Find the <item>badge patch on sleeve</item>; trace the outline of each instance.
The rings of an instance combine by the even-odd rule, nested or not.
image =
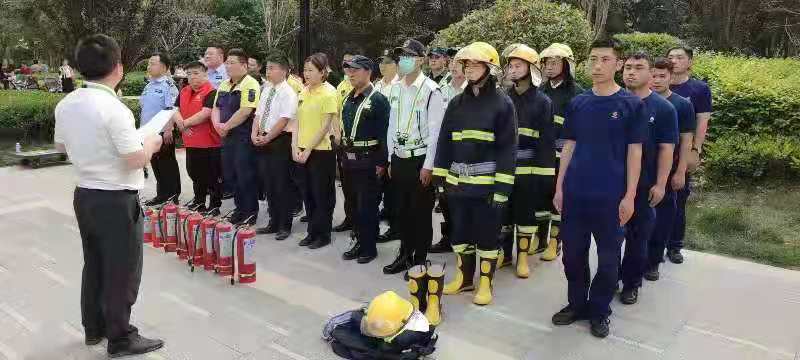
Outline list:
[[[251,102],[255,102],[256,100],[256,90],[254,89],[250,89],[248,92],[248,101]]]

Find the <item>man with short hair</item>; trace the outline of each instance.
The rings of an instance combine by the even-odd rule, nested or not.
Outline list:
[[[256,113],[251,132],[251,141],[256,146],[257,161],[260,178],[264,183],[269,213],[269,222],[266,227],[256,230],[260,234],[276,234],[276,240],[284,240],[289,237],[292,225],[292,212],[295,206],[294,199],[291,195],[290,181],[291,151],[291,134],[286,131],[287,125],[291,120],[296,118],[298,99],[297,95],[287,82],[288,61],[284,56],[274,55],[267,60],[267,79],[262,89],[262,95]]]
[[[341,114],[343,134],[341,147],[344,155],[342,159],[343,177],[346,186],[345,193],[351,196],[354,225],[357,241],[352,248],[343,254],[344,260],[355,260],[361,264],[369,263],[377,257],[376,241],[379,229],[378,208],[380,201],[380,181],[385,174],[387,163],[386,137],[387,133],[390,107],[388,101],[370,82],[374,65],[373,61],[361,55],[356,55],[342,65],[347,69],[353,90],[345,97]]]
[[[262,63],[258,59],[254,57],[250,57],[248,60],[248,74],[252,77],[257,80],[259,84],[263,86],[265,79],[263,73],[263,67]]]
[[[206,49],[203,60],[207,68],[207,75],[209,80],[215,89],[218,89],[222,82],[228,79],[228,75],[226,66],[224,66],[225,56],[225,52],[221,47],[215,46],[211,46]]]
[[[670,87],[671,91],[689,99],[692,103],[696,116],[696,129],[691,150],[688,159],[688,167],[690,172],[694,170],[699,163],[703,145],[707,132],[713,109],[711,92],[709,87],[705,82],[691,77],[691,70],[694,52],[690,47],[680,46],[671,49],[667,52],[668,58],[673,64],[673,70],[672,83]],[[687,175],[686,184],[677,194],[677,211],[673,231],[667,246],[667,257],[672,263],[681,264],[684,260],[681,250],[684,245],[686,222],[686,202],[691,191],[691,179]]]
[[[677,110],[680,142],[674,153],[672,168],[663,201],[656,208],[656,225],[648,246],[649,258],[648,267],[644,275],[645,280],[654,281],[659,280],[659,264],[664,261],[664,253],[667,243],[671,239],[677,210],[677,193],[687,186],[687,174],[691,149],[693,145],[693,139],[697,124],[694,109],[691,102],[687,99],[670,90],[673,65],[669,60],[661,58],[654,61],[653,73],[652,90],[668,100]]]
[[[633,216],[625,228],[625,249],[621,269],[621,276],[623,284],[620,301],[628,306],[637,302],[644,272],[648,266],[648,244],[652,235],[656,220],[655,208],[663,200],[667,185],[675,146],[678,140],[678,123],[676,110],[665,98],[651,91],[650,86],[652,78],[652,61],[647,53],[637,52],[628,57],[624,64],[623,77],[627,90],[642,99],[646,107],[649,121],[648,128],[649,135],[643,145],[641,173],[635,199],[635,207]]]
[[[428,63],[430,70],[430,78],[439,85],[440,88],[448,84],[452,77],[451,73],[449,71],[449,55],[448,48],[436,47],[431,49],[428,55]]]
[[[564,249],[563,261],[565,274],[568,281],[568,305],[553,316],[552,321],[555,325],[568,325],[580,320],[590,319],[592,335],[603,338],[609,335],[610,305],[619,279],[620,255],[625,226],[633,214],[636,192],[641,170],[642,145],[647,139],[648,118],[645,105],[639,98],[620,87],[614,80],[615,73],[622,68],[621,45],[614,39],[604,38],[595,41],[591,47],[588,66],[593,82],[592,91],[577,96],[566,109],[563,135],[565,139],[553,202],[556,210],[561,214],[563,223],[561,235]],[[597,250],[597,271],[594,278],[590,280],[589,252],[593,235]]]
[[[342,183],[345,219],[340,224],[333,227],[333,232],[341,232],[353,230],[353,212],[354,206],[353,195],[345,190],[348,186],[345,178],[340,176]],[[343,56],[342,65],[342,70],[344,75],[340,83],[338,84],[336,89],[339,96],[338,100],[339,108],[339,113],[341,113],[344,101],[348,94],[354,89],[349,79],[349,74],[352,70],[348,67],[343,66],[348,62],[352,61],[354,51],[346,51]],[[341,176],[343,172],[341,154],[337,154],[337,160],[338,172]],[[331,126],[332,134],[337,134],[342,130],[338,128],[338,121]]]
[[[246,222],[255,224],[258,214],[258,190],[257,186],[255,156],[251,136],[252,123],[254,116],[254,111],[259,101],[260,87],[257,81],[247,74],[247,55],[240,49],[230,49],[227,54],[225,66],[230,78],[224,81],[218,88],[212,112],[212,122],[217,132],[223,139],[222,157],[224,182],[233,186],[235,209],[231,219],[232,224]]]
[[[208,81],[206,66],[199,62],[192,62],[185,66],[189,84],[181,90],[175,105],[180,109],[175,114],[173,119],[177,127],[182,134],[183,145],[186,150],[186,169],[193,183],[194,199],[190,206],[202,211],[213,209],[218,215],[222,200],[221,143],[221,139],[213,128],[210,120],[213,103],[216,93],[212,84]],[[210,195],[209,205],[206,206],[206,195]]]
[[[178,90],[171,76],[172,61],[168,55],[163,53],[154,53],[148,61],[148,73],[149,81],[145,87],[140,98],[141,108],[140,125],[145,125],[160,111],[173,108],[178,94]],[[181,192],[180,173],[175,155],[174,125],[170,123],[163,132],[163,142],[161,150],[153,156],[151,163],[157,186],[156,196],[145,204],[149,206],[163,203],[172,197],[176,203]]]
[[[387,220],[389,227],[384,233],[379,235],[377,241],[379,243],[383,243],[399,239],[399,231],[396,224],[396,214],[393,213],[394,210],[391,180],[389,176],[382,176],[382,189],[383,207],[380,213],[380,218]],[[400,80],[397,70],[397,60],[393,55],[391,51],[387,49],[379,59],[379,70],[382,77],[374,82],[375,90],[380,92],[384,97],[388,97],[392,85]]]
[[[114,39],[102,34],[83,37],[76,47],[74,56],[79,70],[85,80],[83,87],[65,96],[56,106],[54,143],[57,150],[67,153],[78,174],[78,183],[74,193],[74,208],[83,246],[83,276],[81,286],[81,312],[86,345],[95,345],[108,338],[107,351],[110,357],[147,353],[162,348],[163,341],[144,338],[130,322],[131,310],[136,301],[142,275],[143,257],[143,215],[137,194],[144,186],[143,170],[153,153],[159,150],[163,138],[156,134],[143,137],[136,131],[134,115],[117,97],[113,90],[123,78],[123,66],[121,60],[121,48]]]

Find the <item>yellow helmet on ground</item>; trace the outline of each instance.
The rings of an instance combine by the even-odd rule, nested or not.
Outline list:
[[[558,58],[566,60],[570,66],[570,73],[574,79],[575,73],[575,69],[576,61],[572,49],[568,45],[560,43],[553,43],[543,51],[540,55],[542,62],[547,58]]]
[[[540,67],[540,56],[535,50],[524,44],[514,43],[516,44],[509,45],[503,52],[503,57],[507,63],[514,58],[528,62],[530,65],[530,71],[531,81],[533,85],[538,87],[542,81],[542,75]]]
[[[407,300],[392,291],[387,291],[375,297],[371,302],[370,302],[365,315],[362,319],[361,330],[366,335],[379,338],[384,338],[392,336],[403,328],[414,310],[413,305]]]

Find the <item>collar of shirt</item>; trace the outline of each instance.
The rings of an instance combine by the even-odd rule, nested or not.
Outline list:
[[[354,101],[359,101],[363,98],[370,94],[372,90],[375,87],[371,84],[369,84],[360,94],[356,95],[355,96],[356,89],[350,90],[352,91],[348,94],[348,98],[352,99]]]
[[[116,94],[113,89],[103,84],[98,83],[89,81],[84,81],[84,83],[85,87],[90,88],[96,89],[104,91],[108,93],[116,98]]]
[[[157,78],[151,79],[150,78],[150,83],[159,83],[168,81],[168,80],[172,78],[170,76],[165,74]]]

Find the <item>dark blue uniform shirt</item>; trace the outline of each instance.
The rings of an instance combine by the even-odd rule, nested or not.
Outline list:
[[[696,113],[709,113],[713,111],[712,104],[712,97],[710,89],[706,83],[700,80],[690,78],[689,80],[681,84],[671,85],[670,89],[674,92],[690,100]]]
[[[574,98],[565,111],[564,139],[577,141],[564,180],[564,203],[576,202],[576,206],[586,206],[580,202],[588,200],[598,205],[607,205],[616,206],[626,191],[626,170],[627,148],[629,144],[644,143],[648,136],[648,116],[644,103],[636,96],[623,89],[610,96],[597,96],[590,90]]]
[[[696,115],[692,103],[687,99],[676,93],[672,93],[667,99],[676,109],[678,117],[678,129],[679,133],[692,133],[696,130],[697,122]],[[677,167],[680,151],[679,141],[676,145],[673,161],[672,171],[674,172]]]
[[[643,145],[642,170],[639,182],[639,191],[648,191],[657,181],[659,144],[676,144],[678,141],[678,122],[676,109],[670,102],[657,93],[653,92],[643,100],[647,108],[649,134],[648,139]]]

